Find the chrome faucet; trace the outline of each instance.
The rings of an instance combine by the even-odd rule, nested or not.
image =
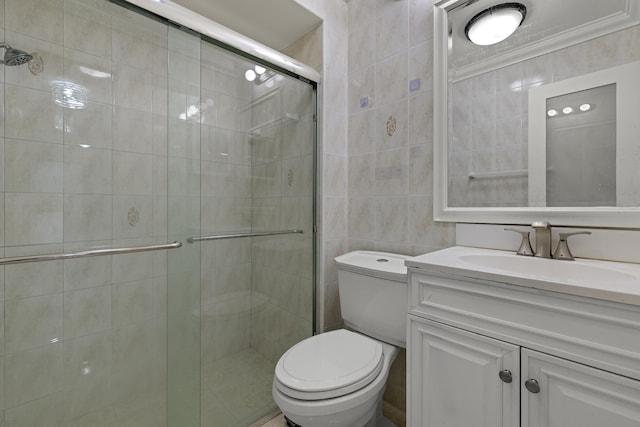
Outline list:
[[[531,246],[530,241],[530,232],[521,230],[514,228],[505,228],[504,231],[511,231],[519,233],[522,238],[520,246],[516,253],[517,255],[532,256],[543,258],[551,258],[561,260],[575,260],[569,248],[567,240],[569,236],[583,234],[588,235],[592,233],[588,231],[571,232],[567,233],[560,233],[559,241],[556,249],[552,255],[551,248],[552,240],[551,225],[549,222],[541,221],[534,221],[531,226],[535,232],[536,247],[534,252]]]
[[[535,232],[536,246],[534,256],[544,258],[551,258],[551,227],[550,223],[542,221],[534,221],[531,225]]]

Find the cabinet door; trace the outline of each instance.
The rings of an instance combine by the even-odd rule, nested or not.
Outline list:
[[[640,382],[583,365],[522,348],[522,427],[640,427]],[[527,380],[535,380],[540,390],[536,393],[536,383],[530,385],[534,392],[529,391],[525,385]]]
[[[519,347],[466,331],[410,316],[408,348],[409,367],[408,374],[408,425],[412,427],[517,427],[519,423]],[[512,378],[512,382],[506,382],[499,377],[502,370],[504,379]]]

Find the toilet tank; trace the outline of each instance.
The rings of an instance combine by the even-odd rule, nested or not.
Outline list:
[[[354,251],[335,258],[338,270],[338,279],[341,313],[345,323],[349,327],[364,334],[396,346],[406,348],[406,332],[408,301],[407,269],[403,263],[409,256],[381,252],[365,251]]]

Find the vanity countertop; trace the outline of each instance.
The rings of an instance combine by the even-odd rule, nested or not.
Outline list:
[[[498,282],[585,297],[640,306],[640,264],[583,259],[568,261],[521,256],[515,254],[515,252],[459,246],[449,248],[425,254],[406,260],[405,265],[410,268],[421,269]]]

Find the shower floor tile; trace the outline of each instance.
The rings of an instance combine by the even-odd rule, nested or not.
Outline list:
[[[202,408],[201,426],[210,427],[247,427],[257,420],[277,408],[271,397],[271,388],[275,363],[265,358],[253,349],[247,349],[231,356],[220,360],[202,372],[201,396]]]

